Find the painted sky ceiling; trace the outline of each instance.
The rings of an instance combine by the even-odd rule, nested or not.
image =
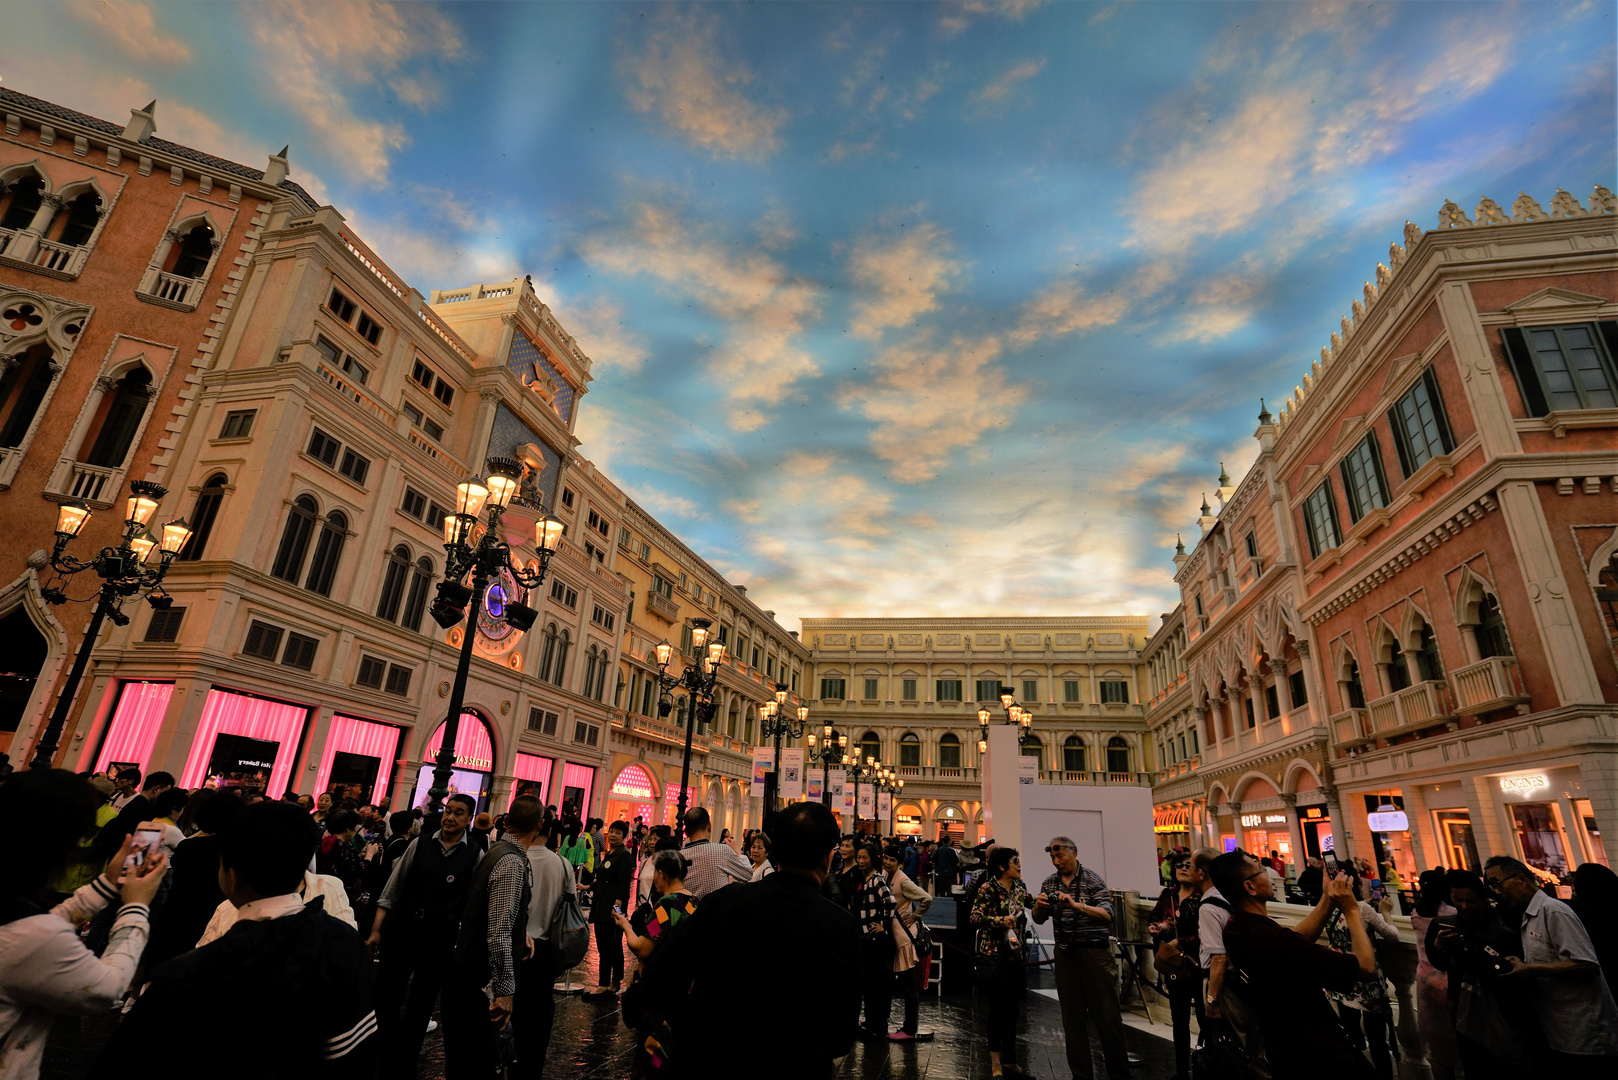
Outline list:
[[[1409,218],[1430,229],[1445,197],[1463,205],[1616,185],[1615,4],[890,3],[574,4],[189,3],[73,0],[9,8],[0,66],[5,85],[117,121],[155,96],[160,134],[253,165],[289,141],[294,177],[351,219],[371,245],[423,292],[528,274],[595,361],[597,378],[579,413],[582,450],[700,553],[786,620],[810,615],[1155,613],[1173,606],[1171,550],[1225,461],[1234,477],[1252,460],[1257,398],[1284,399]]]

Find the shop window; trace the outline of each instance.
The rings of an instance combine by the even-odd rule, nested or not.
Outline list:
[[[957,769],[961,768],[961,745],[958,737],[953,734],[946,734],[940,737],[939,746],[939,759],[938,763],[941,768]]]
[[[1558,820],[1557,808],[1552,803],[1519,803],[1510,805],[1511,816],[1522,852],[1522,861],[1535,870],[1560,882],[1571,873],[1564,836]]]
[[[287,634],[287,642],[280,662],[285,666],[307,671],[312,669],[313,663],[318,645],[317,639],[293,632]]]
[[[1570,802],[1581,826],[1585,842],[1587,854],[1592,861],[1605,865],[1610,865],[1591,800],[1587,799],[1575,799]]]
[[[45,182],[36,174],[27,174],[9,186],[8,197],[4,212],[0,216],[0,229],[20,231],[30,227],[42,204]]]
[[[153,610],[144,640],[148,642],[167,643],[175,642],[185,613],[186,607],[171,607],[164,609]]]
[[[1123,737],[1115,736],[1109,740],[1107,747],[1107,754],[1108,772],[1113,773],[1131,773],[1130,760],[1130,750],[1128,742]]]
[[[206,480],[193,507],[191,518],[192,531],[177,558],[183,561],[196,561],[202,559],[229,479],[222,473],[215,473]]]
[[[57,372],[51,348],[42,341],[28,349],[20,356],[7,358],[0,366],[0,424],[0,448],[14,448],[20,446],[28,433]],[[26,326],[30,317],[39,321],[29,304],[7,311]]]
[[[346,516],[339,511],[331,511],[324,520],[304,588],[324,596],[329,596],[346,537],[348,522]]]
[[[1455,446],[1434,373],[1429,367],[1388,413],[1404,476],[1408,478],[1434,457],[1449,453]]]
[[[419,631],[427,602],[428,593],[434,572],[431,559],[424,556],[417,559],[412,573],[409,591],[406,599],[401,626],[412,631]]]
[[[1083,741],[1079,736],[1073,735],[1066,738],[1063,747],[1063,767],[1065,772],[1080,773],[1087,771],[1086,753],[1087,749]]]
[[[379,618],[392,622],[397,618],[404,597],[411,564],[411,551],[403,544],[395,547],[388,555],[384,578],[376,613]]]
[[[184,233],[177,244],[171,248],[172,261],[166,272],[180,278],[197,279],[204,275],[212,259],[214,243],[214,230],[204,221],[196,225]]]
[[[899,765],[903,767],[918,768],[921,764],[921,747],[919,737],[914,733],[906,733],[901,737],[899,745]]]
[[[272,576],[293,583],[297,582],[306,556],[309,542],[318,513],[317,505],[312,497],[305,495],[295,500],[289,512],[271,572]]]
[[[1469,870],[1482,874],[1482,863],[1479,858],[1468,810],[1437,810],[1434,815],[1442,845],[1448,857],[1441,862],[1447,866]]]
[[[100,425],[93,439],[84,440],[91,450],[81,461],[90,465],[105,468],[118,468],[122,466],[145,415],[153,393],[151,373],[138,364],[116,381],[110,401],[104,404]]]

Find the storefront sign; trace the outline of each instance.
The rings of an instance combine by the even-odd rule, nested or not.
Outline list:
[[[1405,811],[1394,809],[1368,813],[1368,824],[1371,831],[1384,833],[1408,831],[1408,819]]]
[[[631,799],[648,802],[656,798],[650,778],[642,768],[633,765],[625,768],[614,782],[609,791],[610,795],[622,799]]]
[[[766,775],[774,769],[774,748],[754,747],[752,754],[752,762],[753,768],[750,789],[750,796],[759,798],[763,794]]]
[[[1310,806],[1302,809],[1303,819],[1311,821],[1318,821],[1325,820],[1326,816],[1324,808],[1317,806]]]
[[[1284,813],[1274,812],[1265,814],[1247,814],[1241,815],[1241,825],[1245,828],[1261,828],[1271,825],[1287,825],[1287,818]]]
[[[1501,777],[1499,781],[1500,787],[1503,792],[1514,794],[1523,794],[1549,787],[1548,777],[1543,774],[1520,774],[1522,775]]]

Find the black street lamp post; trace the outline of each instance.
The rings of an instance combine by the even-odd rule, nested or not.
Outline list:
[[[41,593],[47,602],[57,606],[70,600],[63,588],[68,577],[93,569],[102,580],[92,617],[51,717],[36,746],[31,768],[50,769],[74,698],[105,618],[122,627],[131,620],[120,610],[125,600],[146,589],[148,602],[156,611],[168,608],[173,601],[161,588],[162,580],[192,531],[183,519],[163,524],[161,540],[153,536],[146,527],[167,489],[150,481],[132,481],[127,502],[124,534],[117,545],[104,547],[86,562],[66,554],[66,546],[77,537],[92,512],[85,503],[75,500],[60,505],[55,542],[49,560],[57,576]],[[146,564],[155,549],[160,555],[155,568]]]
[[[713,711],[713,693],[725,654],[725,646],[720,640],[709,641],[711,620],[704,618],[691,619],[692,645],[699,662],[686,666],[680,676],[671,676],[667,670],[673,655],[673,648],[666,639],[655,648],[658,664],[658,677],[660,686],[659,715],[666,718],[673,707],[672,691],[677,687],[685,687],[693,705],[687,717],[675,833],[676,839],[683,843],[693,737],[698,724],[707,722]]]
[[[769,810],[777,809],[783,736],[796,740],[803,737],[809,709],[801,705],[796,708],[796,720],[791,719],[786,713],[786,704],[789,694],[787,684],[777,682],[773,701],[767,701],[760,706],[761,735],[766,741],[773,737],[775,755],[772,770],[766,774],[763,806]]]
[[[873,787],[886,777],[891,776],[891,771],[886,769],[877,757],[861,760],[862,749],[856,745],[850,755],[844,755],[843,762],[848,768],[848,774],[854,783],[854,808],[852,833],[857,837],[859,821],[859,808],[858,791],[862,781]]]
[[[818,751],[816,747],[817,737],[812,731],[807,737],[810,753],[810,764],[817,758],[822,768],[822,803],[829,808],[831,804],[831,798],[829,786],[829,766],[837,764],[841,764],[847,747],[847,735],[838,736],[833,741],[834,727],[829,723],[824,726]]]
[[[447,630],[466,620],[440,748],[435,759],[428,812],[431,817],[440,812],[453,775],[455,748],[478,620],[493,578],[505,572],[525,590],[522,601],[505,595],[497,581],[499,617],[519,632],[531,629],[538,612],[525,603],[528,593],[541,585],[560,542],[564,524],[545,515],[535,523],[537,562],[524,565],[512,560],[510,546],[498,526],[520,485],[524,467],[513,459],[498,457],[487,460],[487,480],[470,479],[458,485],[456,512],[445,517],[446,572],[429,611],[436,622]],[[461,582],[471,572],[470,586]]]

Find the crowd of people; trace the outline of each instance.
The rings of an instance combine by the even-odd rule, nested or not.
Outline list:
[[[448,1080],[540,1077],[552,1035],[556,981],[595,945],[595,1001],[617,1005],[634,1034],[637,1076],[732,1076],[737,1062],[770,1060],[773,1073],[824,1079],[859,1038],[902,1046],[927,1040],[918,1005],[936,951],[923,917],[937,896],[952,896],[987,1012],[984,1039],[993,1077],[1026,1077],[1016,1037],[1031,965],[1052,963],[1071,1075],[1092,1080],[1091,1027],[1111,1080],[1130,1075],[1119,997],[1114,894],[1066,836],[1046,843],[1051,872],[1031,888],[1018,850],[988,842],[975,848],[839,833],[835,817],[819,803],[797,803],[767,817],[765,829],[715,839],[706,809],[688,810],[679,833],[661,825],[564,816],[526,794],[493,819],[468,795],[451,794],[437,815],[360,805],[336,793],[269,800],[211,788],[181,791],[170,774],[123,769],[101,777],[35,769],[0,782],[0,816],[30,822],[31,836],[0,880],[0,1079],[35,1080],[57,1015],[122,1012],[91,1076],[229,1067],[248,1075],[416,1076],[426,1035],[440,1023]],[[1243,852],[1169,851],[1170,879],[1150,918],[1160,984],[1170,999],[1178,1077],[1191,1077],[1191,1017],[1258,1077],[1393,1077],[1392,1007],[1378,951],[1400,936],[1354,862],[1322,867],[1318,887],[1299,876],[1310,910],[1289,930],[1266,915],[1278,895],[1277,868]],[[1570,903],[1550,897],[1522,862],[1497,855],[1481,875],[1460,869],[1423,873],[1413,900],[1419,1025],[1436,1080],[1489,1078],[1552,1066],[1575,1077],[1618,1069],[1618,1009],[1612,995],[1618,877],[1596,863],[1578,868]],[[775,1025],[742,1023],[724,1039],[711,1038],[715,1017],[792,1017],[795,1052],[782,1056]],[[1052,926],[1052,957],[1031,956],[1030,921]],[[763,977],[781,957],[814,957],[788,980]]]
[[[1300,897],[1310,910],[1289,929],[1268,916],[1267,905],[1282,900],[1271,865],[1241,850],[1224,853],[1208,849],[1170,851],[1171,876],[1150,918],[1159,976],[1170,1001],[1178,1076],[1191,1077],[1190,1016],[1196,1014],[1202,1033],[1219,1032],[1259,1080],[1349,1078],[1391,1080],[1395,1070],[1394,1014],[1381,956],[1400,936],[1389,920],[1391,897],[1370,888],[1367,865],[1350,860],[1319,867],[1318,887],[1301,873]],[[1510,856],[1492,856],[1481,874],[1465,869],[1433,869],[1420,875],[1410,914],[1417,949],[1416,1021],[1435,1080],[1506,1078],[1538,1073],[1567,1077],[1618,1075],[1618,1009],[1611,989],[1618,964],[1618,875],[1599,863],[1579,866],[1568,903],[1551,896],[1530,868]]]

